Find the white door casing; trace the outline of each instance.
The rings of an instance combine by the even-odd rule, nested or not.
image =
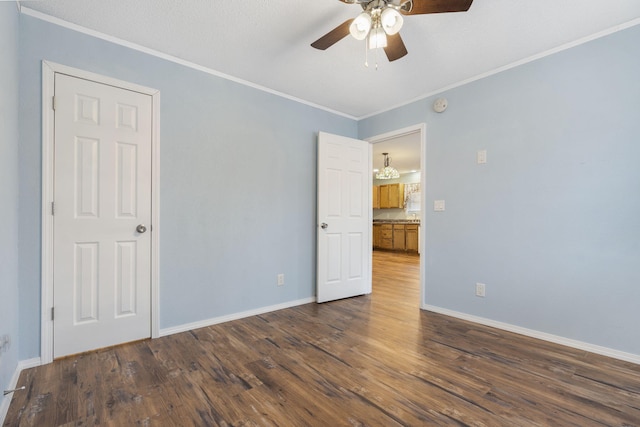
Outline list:
[[[158,278],[158,199],[156,190],[158,183],[158,119],[159,93],[154,90],[43,61],[43,257],[42,290],[43,318],[41,362],[47,363],[57,357],[143,338],[158,336],[157,290]],[[55,86],[55,113],[51,107],[51,96]],[[136,231],[136,227],[142,224],[147,228],[145,232]],[[55,322],[49,315],[55,306]],[[55,215],[51,210],[50,202],[55,202]]]
[[[368,142],[320,132],[318,140],[318,217],[317,240],[317,302],[324,302],[371,293],[371,206],[370,147]]]

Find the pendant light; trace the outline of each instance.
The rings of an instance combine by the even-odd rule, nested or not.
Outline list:
[[[399,172],[394,168],[389,165],[391,160],[388,156],[388,153],[382,153],[384,157],[384,168],[376,174],[376,179],[392,179],[399,178],[400,176]]]

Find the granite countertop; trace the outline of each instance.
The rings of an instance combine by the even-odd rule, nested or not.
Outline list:
[[[382,224],[386,223],[397,224],[415,224],[419,225],[421,220],[417,219],[413,220],[414,219],[374,219],[373,222],[375,224]]]

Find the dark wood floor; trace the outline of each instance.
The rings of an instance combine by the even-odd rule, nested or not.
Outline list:
[[[15,394],[4,426],[74,426],[97,425],[120,426],[374,426],[640,426],[640,366],[627,363],[431,313],[419,311],[418,256],[374,252],[374,295],[321,304],[309,304],[188,332],[85,354],[24,371],[18,381],[28,389]]]

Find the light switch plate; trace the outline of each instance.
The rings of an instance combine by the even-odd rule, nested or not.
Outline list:
[[[434,200],[434,211],[445,211],[445,200]]]
[[[486,164],[487,162],[487,151],[485,150],[480,150],[478,151],[477,152],[477,164]]]

